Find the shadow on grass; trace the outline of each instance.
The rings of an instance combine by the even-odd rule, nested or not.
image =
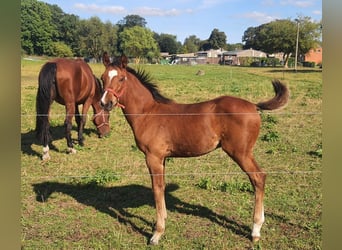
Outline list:
[[[153,235],[146,231],[146,226],[153,227],[153,223],[148,221],[143,217],[132,212],[128,212],[130,208],[136,208],[147,205],[154,209],[154,203],[152,189],[139,185],[131,185],[115,187],[105,187],[97,185],[86,185],[52,182],[44,182],[37,184],[33,184],[34,191],[36,194],[36,200],[40,202],[47,202],[51,194],[55,192],[66,194],[72,197],[82,204],[93,207],[100,212],[108,214],[122,224],[131,226],[134,230],[138,232],[148,239]],[[176,190],[180,187],[175,184],[168,184],[165,193],[166,204],[169,211],[205,218],[221,226],[226,228],[236,234],[251,240],[250,234],[251,230],[248,226],[240,224],[233,220],[218,214],[206,207],[199,205],[195,205],[184,202],[171,194],[171,192]],[[134,219],[139,219],[144,225],[140,226],[134,223]]]
[[[25,154],[32,156],[34,156],[41,157],[42,151],[38,152],[33,149],[32,150],[32,145],[41,145],[37,139],[36,138],[36,134],[35,130],[30,130],[29,132],[25,133],[21,133],[21,151]],[[53,145],[53,140],[59,140],[65,138],[65,126],[61,125],[59,126],[50,127],[52,138],[52,142],[49,146],[51,151],[52,150],[57,152],[61,152],[57,147]],[[96,133],[96,129],[92,129],[86,128],[82,131],[84,135],[89,135],[92,133]],[[78,142],[76,138],[73,138],[73,143],[77,144]],[[73,126],[72,130],[77,132],[77,127]],[[65,141],[65,146],[66,144],[66,139]]]
[[[317,73],[322,72],[322,69],[297,69],[297,71],[294,70],[296,69],[288,69],[281,68],[277,69],[274,69],[268,70],[268,72],[273,73],[295,73],[293,74],[300,73]]]

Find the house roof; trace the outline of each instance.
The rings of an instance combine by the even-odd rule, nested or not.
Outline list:
[[[223,55],[225,56],[229,56],[246,57],[265,57],[268,55],[264,52],[252,49],[248,49],[246,50],[239,50],[223,52]]]
[[[178,54],[175,56],[182,58],[192,58],[196,57],[194,53],[187,53],[185,54]]]

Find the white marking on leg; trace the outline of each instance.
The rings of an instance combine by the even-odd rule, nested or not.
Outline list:
[[[44,160],[50,160],[49,150],[49,146],[48,145],[45,147],[43,147],[43,153],[42,160],[46,161]]]
[[[161,235],[157,235],[157,233],[154,233],[154,234],[150,240],[150,244],[153,245],[158,245],[160,236]]]
[[[43,147],[43,151],[44,155],[46,153],[48,153],[49,149],[49,148],[48,144],[47,146]]]
[[[67,150],[68,153],[71,154],[76,154],[77,151],[73,148],[70,148],[70,146]]]
[[[257,237],[260,238],[260,232],[262,224],[258,224],[254,223],[253,226],[252,236],[253,238]]]
[[[260,231],[265,219],[264,214],[264,208],[262,205],[262,208],[261,219],[259,223],[254,223],[253,225],[252,236],[253,238],[257,237],[255,238],[260,238]]]

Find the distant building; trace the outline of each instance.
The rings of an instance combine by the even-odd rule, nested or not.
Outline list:
[[[191,65],[198,64],[216,64],[237,65],[245,65],[246,58],[253,61],[253,62],[257,62],[261,63],[263,58],[267,58],[267,54],[264,52],[252,49],[242,50],[229,51],[225,51],[221,49],[216,50],[200,51],[195,53],[179,54],[174,55],[170,55],[166,53],[163,53],[162,56],[164,59],[170,59],[170,64],[187,64]]]
[[[196,57],[195,53],[187,53],[185,54],[177,54],[172,56],[171,59],[171,63],[169,64],[188,64],[192,65],[193,64],[197,64],[196,61]]]
[[[304,58],[304,62],[315,62],[316,66],[318,64],[322,64],[322,47],[317,47],[319,48],[311,49],[310,49],[308,53],[305,54]]]
[[[267,57],[267,54],[264,52],[252,49],[246,49],[248,50],[243,50],[227,51],[222,53],[222,59],[221,57],[222,64],[233,65],[239,65],[241,64],[240,59],[242,57],[259,58],[258,59]]]
[[[210,49],[212,50],[204,51],[199,51],[195,53],[197,57],[196,62],[200,64],[217,64],[221,61],[222,53],[224,52],[226,52],[221,49],[216,49],[218,50]]]

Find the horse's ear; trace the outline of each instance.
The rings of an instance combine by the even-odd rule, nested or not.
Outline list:
[[[126,68],[128,64],[128,60],[126,56],[124,55],[122,55],[120,59],[120,65],[122,68]]]
[[[104,52],[103,54],[102,61],[105,67],[107,67],[110,63],[110,59],[107,52]]]

